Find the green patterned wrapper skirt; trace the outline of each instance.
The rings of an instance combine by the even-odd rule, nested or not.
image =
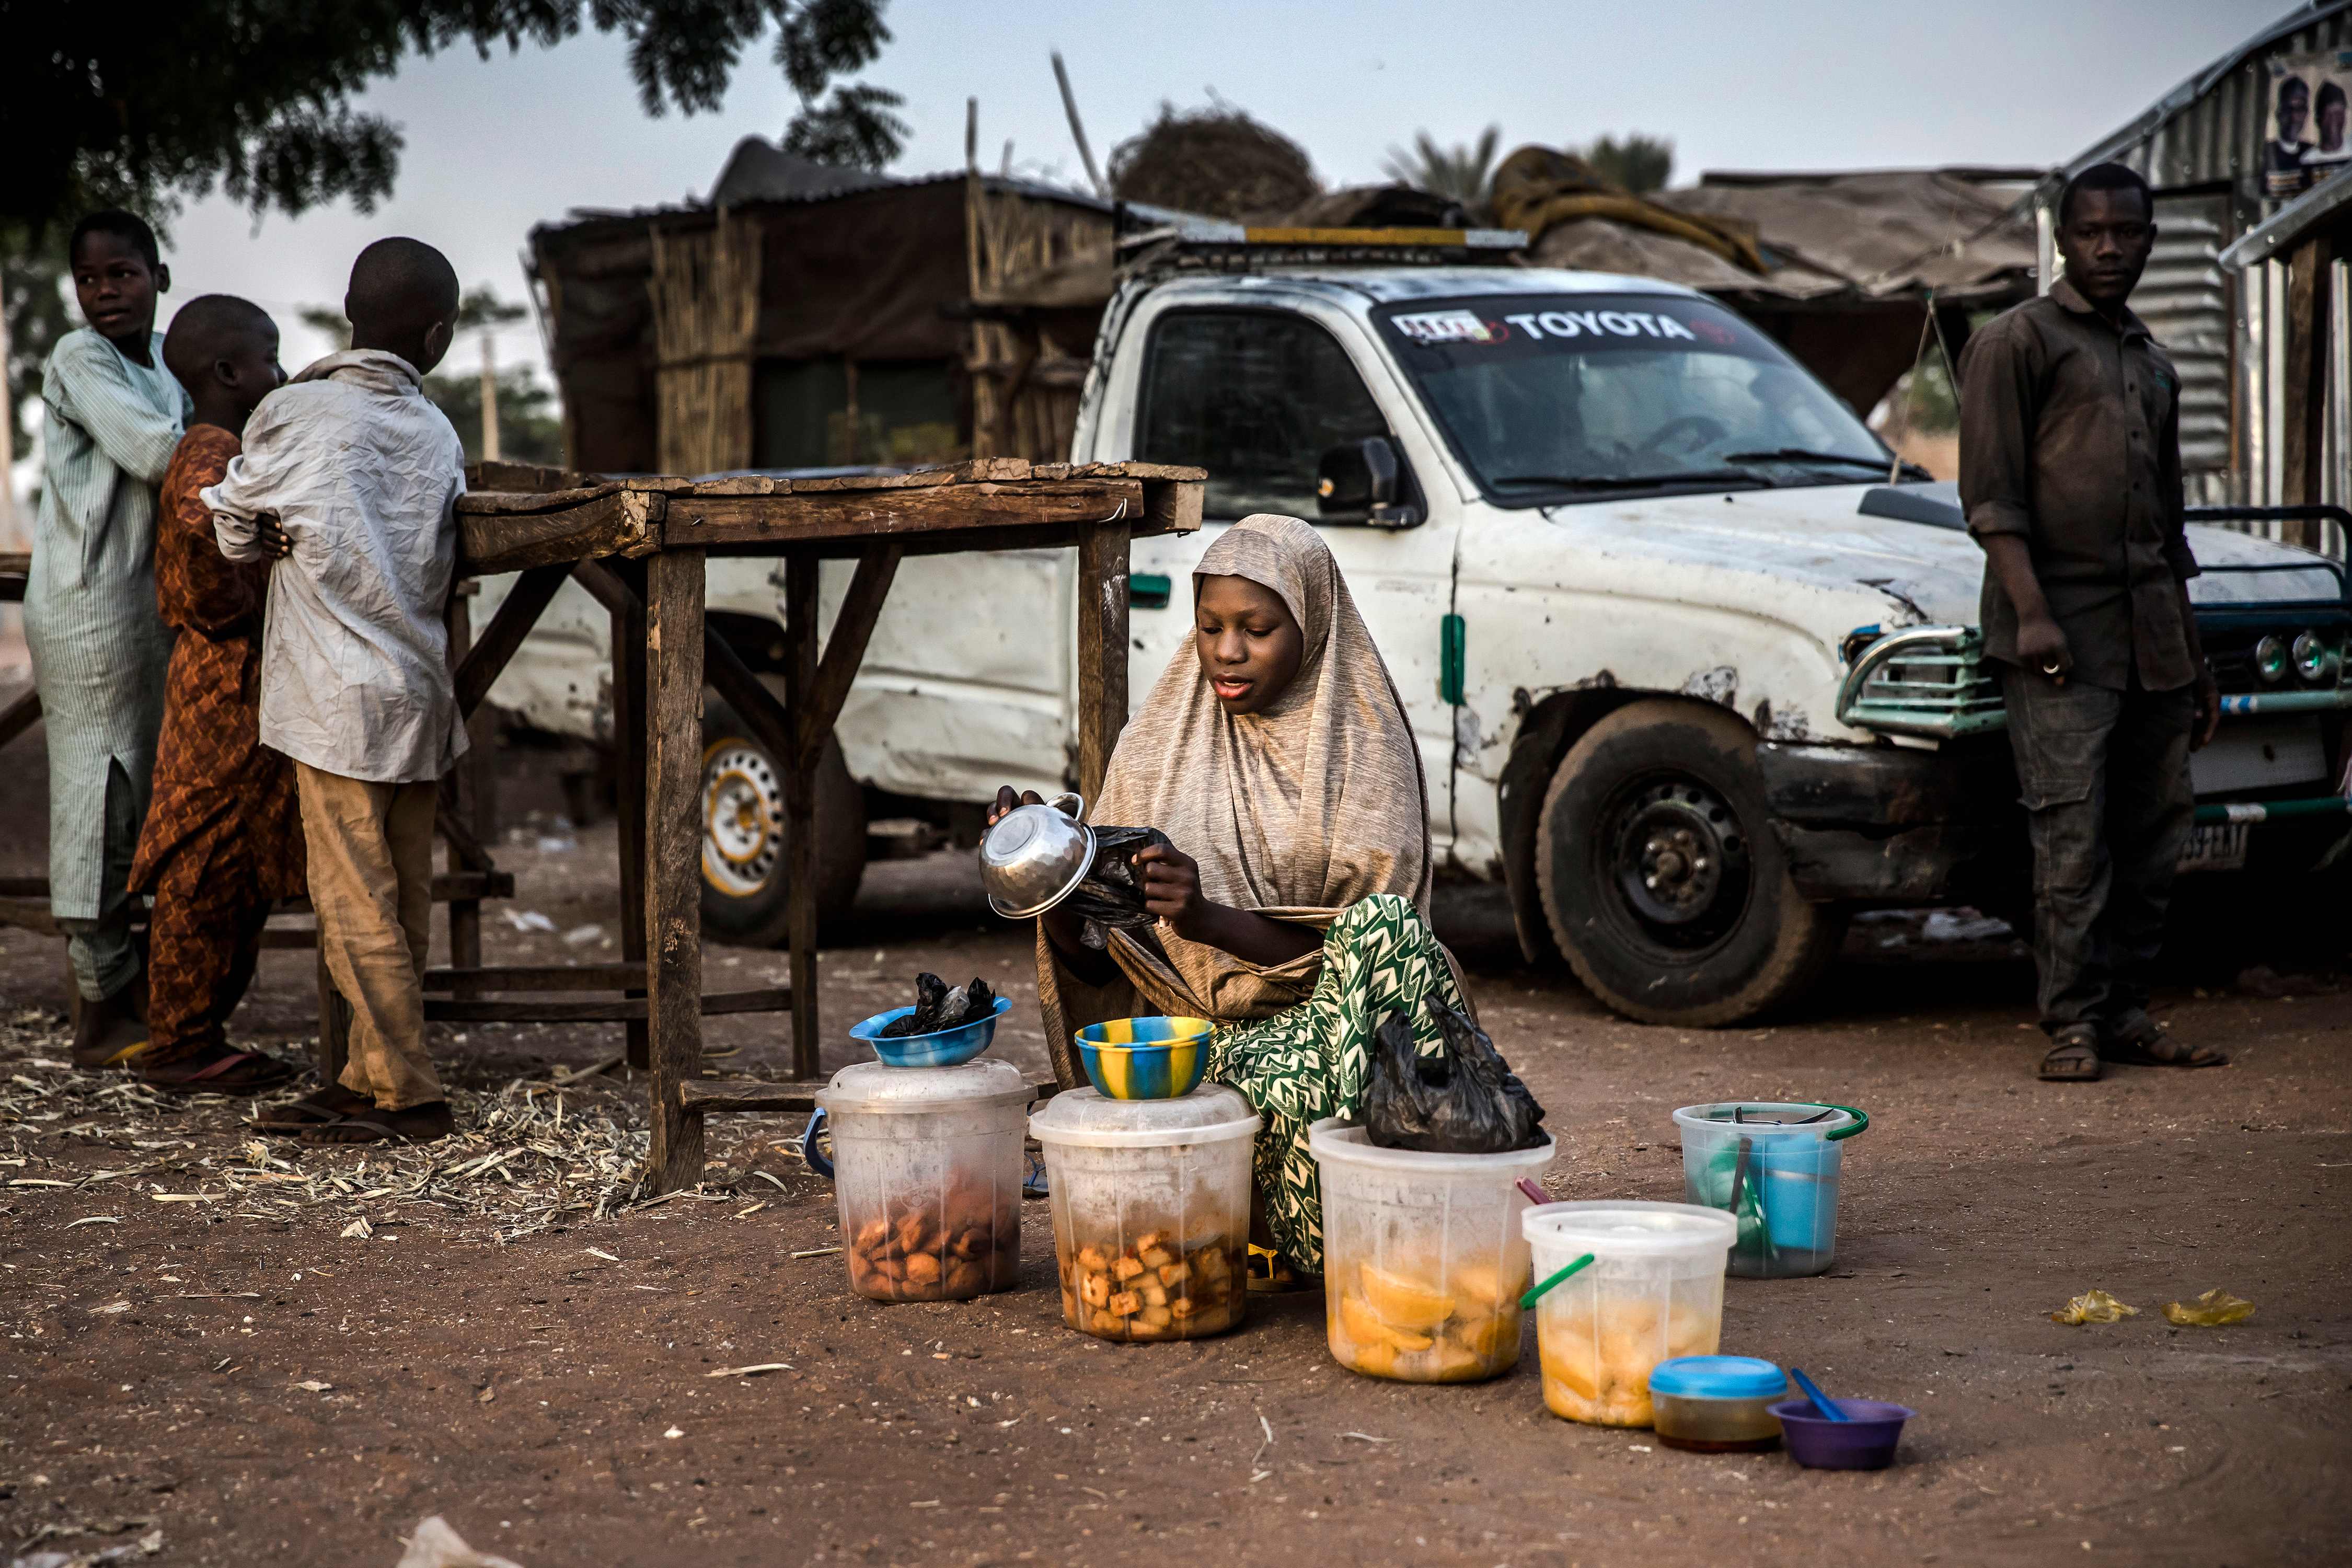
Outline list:
[[[1413,902],[1398,895],[1373,895],[1349,907],[1327,931],[1321,975],[1309,998],[1265,1020],[1221,1028],[1213,1041],[1207,1077],[1243,1091],[1265,1118],[1254,1149],[1255,1177],[1270,1228],[1280,1252],[1297,1269],[1320,1276],[1324,1256],[1318,1169],[1307,1148],[1307,1127],[1327,1117],[1355,1115],[1368,1086],[1376,1028],[1392,1011],[1408,1012],[1421,1055],[1437,1054],[1441,1037],[1421,1001],[1433,994],[1455,1010],[1467,1010],[1443,948]]]

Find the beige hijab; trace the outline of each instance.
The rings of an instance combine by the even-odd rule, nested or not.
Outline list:
[[[1426,911],[1433,875],[1424,774],[1402,703],[1331,553],[1315,529],[1297,518],[1257,513],[1233,526],[1205,552],[1195,574],[1243,576],[1278,594],[1305,634],[1302,661],[1291,687],[1264,713],[1229,716],[1215,699],[1189,637],[1125,730],[1089,819],[1103,825],[1157,826],[1198,863],[1202,894],[1216,902],[1320,928],[1369,894],[1408,896]],[[1133,994],[1158,1012],[1240,1022],[1268,1016],[1306,998],[1320,972],[1320,949],[1279,966],[1260,966],[1155,927],[1111,933],[1111,952]],[[1089,992],[1057,964],[1040,930],[1040,978],[1049,1038],[1058,1063],[1068,1028],[1131,1011],[1134,998]]]

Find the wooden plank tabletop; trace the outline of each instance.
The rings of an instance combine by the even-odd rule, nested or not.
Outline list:
[[[472,490],[458,502],[462,568],[478,574],[613,555],[641,557],[667,548],[698,548],[726,553],[764,553],[812,546],[825,553],[854,552],[877,539],[897,540],[911,553],[1073,542],[1090,526],[1123,521],[1133,536],[1191,531],[1200,525],[1203,469],[1143,463],[1070,465],[994,458],[908,473],[799,479],[757,476],[700,480],[656,477],[608,479],[544,469],[514,477],[554,488]],[[481,477],[513,482],[503,469]]]

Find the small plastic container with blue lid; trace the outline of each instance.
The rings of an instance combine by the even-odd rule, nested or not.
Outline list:
[[[1782,1426],[1769,1406],[1788,1395],[1788,1380],[1782,1369],[1769,1361],[1740,1356],[1709,1355],[1672,1358],[1655,1364],[1649,1380],[1656,1436],[1668,1447],[1699,1452],[1761,1451],[1780,1443]]]

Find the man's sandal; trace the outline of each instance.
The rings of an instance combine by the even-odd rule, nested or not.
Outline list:
[[[295,1069],[282,1060],[262,1052],[223,1047],[206,1055],[180,1061],[149,1065],[140,1068],[136,1075],[144,1086],[164,1093],[180,1094],[212,1093],[235,1096],[262,1093],[281,1087],[295,1078]]]
[[[2101,1055],[2095,1031],[2084,1025],[2066,1028],[2053,1037],[2052,1047],[2042,1058],[2038,1076],[2042,1081],[2065,1082],[2095,1081],[2102,1076]]]
[[[2143,1016],[2137,1024],[2100,1042],[2098,1055],[2106,1062],[2123,1065],[2197,1068],[2228,1065],[2228,1055],[2209,1045],[2189,1046],[2174,1038],[2159,1026]]]
[[[345,1114],[302,1131],[299,1136],[303,1145],[330,1147],[384,1142],[424,1143],[455,1133],[454,1119],[446,1101],[435,1101],[390,1111],[371,1109],[368,1112]]]
[[[369,1096],[358,1094],[337,1084],[331,1084],[289,1103],[265,1108],[257,1111],[247,1125],[265,1134],[291,1136],[337,1121],[348,1115],[373,1113],[374,1100]]]

